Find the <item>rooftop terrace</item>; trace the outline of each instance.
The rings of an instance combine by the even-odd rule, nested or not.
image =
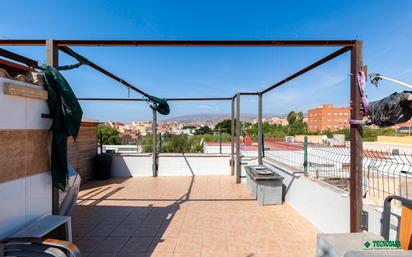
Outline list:
[[[302,216],[286,203],[278,206],[268,206],[260,207],[249,194],[245,184],[236,184],[232,176],[207,176],[181,177],[147,177],[123,179],[113,179],[103,182],[89,182],[84,185],[79,196],[78,205],[73,214],[73,233],[74,241],[85,256],[102,256],[106,257],[125,256],[187,256],[194,257],[219,256],[253,257],[262,256],[315,256],[317,229]]]

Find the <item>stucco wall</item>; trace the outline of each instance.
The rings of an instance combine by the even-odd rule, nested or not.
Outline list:
[[[221,154],[159,154],[158,176],[180,176],[203,175],[230,175],[229,155]],[[112,173],[113,177],[148,176],[152,176],[152,154],[113,154]]]
[[[412,144],[412,136],[404,136],[400,137],[394,136],[378,136],[377,139],[378,142],[392,143],[401,144]]]

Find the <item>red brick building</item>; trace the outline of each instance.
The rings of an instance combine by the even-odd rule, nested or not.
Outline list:
[[[336,108],[329,104],[323,104],[318,108],[310,109],[307,116],[308,122],[308,130],[309,132],[329,130],[333,131],[349,127],[348,120],[350,116],[350,112],[349,107],[340,107]]]

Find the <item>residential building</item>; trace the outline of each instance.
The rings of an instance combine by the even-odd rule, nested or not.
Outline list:
[[[274,117],[269,120],[269,124],[273,125],[277,125],[284,126],[288,125],[288,122],[286,118]]]
[[[324,104],[319,107],[308,110],[308,116],[307,114],[308,124],[308,130],[309,132],[329,130],[334,131],[345,128],[349,127],[348,120],[350,116],[350,112],[349,107],[335,107],[331,104]]]

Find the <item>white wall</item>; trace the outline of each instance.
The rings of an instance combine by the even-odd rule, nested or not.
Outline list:
[[[412,152],[412,145],[404,144],[391,143],[383,142],[363,142],[363,148],[365,149],[377,151],[389,152],[391,153],[394,149],[398,149],[401,154],[405,153],[407,154],[411,154]]]
[[[52,192],[50,172],[46,171],[43,173],[39,174],[1,183],[0,184],[0,239],[1,239],[15,232],[26,225],[34,219],[44,214],[51,212]],[[27,129],[34,130],[47,130],[50,126],[50,119],[41,119],[41,113],[49,113],[46,101],[21,97],[5,95],[3,86],[5,82],[37,88],[40,87],[4,78],[0,78],[0,130],[23,130]],[[2,170],[0,166],[0,177]]]
[[[230,175],[229,155],[209,154],[159,154],[158,176],[180,176],[203,175]],[[152,176],[152,154],[113,154],[112,173],[113,177],[123,177]]]

